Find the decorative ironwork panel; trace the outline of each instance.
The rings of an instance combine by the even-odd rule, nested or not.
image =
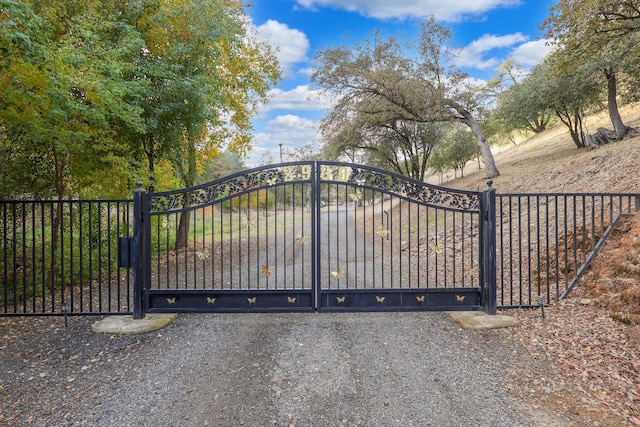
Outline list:
[[[238,173],[203,185],[192,187],[177,191],[156,193],[150,194],[150,214],[162,214],[180,211],[186,209],[194,209],[219,202],[244,192],[249,192],[272,187],[289,183],[309,183],[312,177],[313,162],[300,163],[271,166]]]
[[[321,163],[319,167],[320,178],[321,182],[336,182],[356,185],[404,196],[408,199],[433,207],[464,211],[478,211],[480,196],[478,192],[471,192],[438,187],[387,171],[358,165],[335,163]]]

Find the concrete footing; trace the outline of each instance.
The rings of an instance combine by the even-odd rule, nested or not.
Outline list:
[[[462,328],[470,330],[483,330],[503,328],[512,327],[520,325],[521,321],[513,317],[504,315],[489,315],[480,311],[470,311],[466,312],[453,312],[449,313],[450,317],[459,324]]]
[[[148,314],[142,319],[133,319],[132,315],[116,316],[110,316],[95,322],[92,326],[92,331],[96,333],[119,334],[127,335],[136,334],[140,334],[154,331],[165,327],[173,323],[177,318],[176,314]]]

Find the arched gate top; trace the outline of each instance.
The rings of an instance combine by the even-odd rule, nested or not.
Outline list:
[[[241,194],[289,184],[319,183],[324,184],[334,183],[360,187],[364,189],[373,189],[432,207],[460,211],[478,212],[480,205],[480,192],[458,190],[429,184],[392,172],[368,166],[348,163],[320,161],[303,161],[264,166],[235,173],[208,183],[188,188],[166,192],[149,193],[150,202],[149,207],[151,213],[160,214],[197,208],[219,202]]]

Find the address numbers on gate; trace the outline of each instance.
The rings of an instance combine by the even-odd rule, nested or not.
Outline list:
[[[352,174],[352,170],[350,167],[342,166],[320,165],[320,179],[324,181],[329,181],[348,182]],[[283,167],[283,178],[285,182],[293,181],[298,179],[305,180],[310,180],[312,171],[311,165],[302,165],[299,167],[287,166]]]

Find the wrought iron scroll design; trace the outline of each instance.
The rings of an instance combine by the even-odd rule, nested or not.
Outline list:
[[[314,162],[301,162],[256,169],[233,175],[207,184],[178,191],[150,194],[150,213],[167,213],[179,211],[183,209],[201,207],[240,193],[267,188],[290,182],[311,182]],[[468,192],[437,187],[382,170],[356,165],[318,162],[320,182],[339,182],[374,188],[391,193],[405,196],[420,203],[436,207],[468,211],[478,211],[480,194],[473,192]]]
[[[196,208],[208,205],[236,194],[267,188],[286,182],[309,182],[312,177],[312,165],[310,161],[306,163],[289,165],[280,165],[272,167],[256,169],[233,175],[207,184],[178,191],[150,194],[150,213],[167,213],[179,211],[188,208]]]
[[[480,197],[479,193],[473,192],[467,192],[441,188],[417,181],[381,170],[371,169],[352,165],[350,176],[348,182],[363,186],[373,187],[380,190],[399,194],[403,194],[407,197],[423,204],[437,207],[468,211],[479,211]]]

